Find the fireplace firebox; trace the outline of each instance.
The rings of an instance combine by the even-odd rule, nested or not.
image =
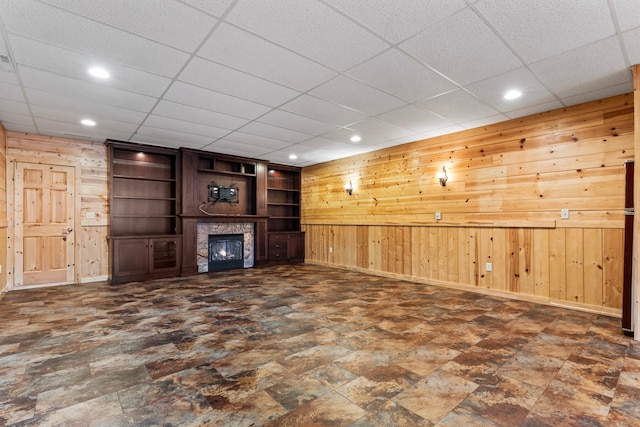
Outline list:
[[[208,235],[208,272],[240,268],[244,268],[244,249],[243,244],[244,238],[243,234],[222,234],[218,235]]]

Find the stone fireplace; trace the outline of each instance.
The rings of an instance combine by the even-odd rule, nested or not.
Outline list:
[[[198,272],[201,273],[209,272],[209,235],[230,235],[239,234],[243,236],[243,268],[250,268],[254,266],[254,223],[236,223],[234,222],[224,223],[203,222],[197,224],[197,258]]]

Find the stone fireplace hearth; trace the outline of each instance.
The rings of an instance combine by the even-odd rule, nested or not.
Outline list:
[[[197,224],[197,264],[199,273],[204,273],[209,271],[208,263],[209,261],[208,250],[209,235],[243,234],[244,251],[243,262],[244,268],[250,268],[254,266],[254,223],[215,223],[207,222]]]

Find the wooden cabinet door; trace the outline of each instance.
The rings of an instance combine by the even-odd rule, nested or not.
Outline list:
[[[114,271],[113,275],[116,277],[142,275],[147,274],[149,270],[149,243],[148,239],[114,239],[113,243],[114,261]]]
[[[154,238],[149,240],[150,250],[150,264],[149,268],[151,273],[156,272],[166,271],[168,272],[173,271],[177,272],[180,265],[181,249],[182,239],[178,236],[170,238]]]
[[[15,273],[14,286],[31,286],[36,285],[74,283],[75,265],[75,241],[74,237],[75,217],[75,167],[16,162],[14,218],[15,222]]]

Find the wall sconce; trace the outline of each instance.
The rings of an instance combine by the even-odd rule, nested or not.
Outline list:
[[[347,194],[351,196],[353,191],[353,187],[352,182],[350,179],[347,185],[346,183],[344,188]]]
[[[437,177],[439,181],[441,186],[446,186],[446,183],[448,179],[448,175],[447,177],[445,166],[444,167],[443,165],[442,170],[437,173]]]

